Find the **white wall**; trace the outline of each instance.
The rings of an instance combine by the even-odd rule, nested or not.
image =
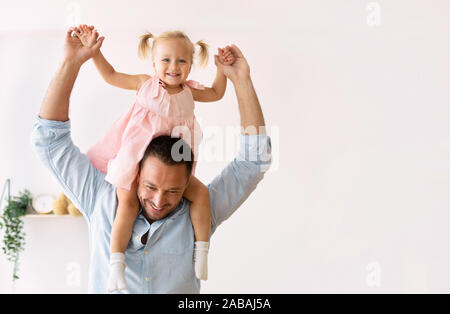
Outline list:
[[[67,23],[81,22],[95,25],[106,38],[102,50],[107,59],[122,73],[151,73],[150,62],[137,59],[137,37],[147,29],[155,33],[170,29],[183,29],[195,40],[205,39],[213,49],[235,42],[241,48],[251,65],[253,79],[274,144],[274,164],[265,179],[238,212],[218,229],[211,243],[209,280],[202,285],[202,293],[396,292],[450,292],[449,249],[450,229],[446,227],[449,220],[450,96],[450,40],[450,2],[443,0],[429,2],[417,0],[340,0],[265,1],[245,0],[223,2],[197,1],[171,1],[163,6],[160,1],[129,1],[122,3],[107,1],[0,1],[0,183],[10,176],[13,193],[28,187],[34,194],[48,192],[58,195],[60,189],[32,152],[29,141],[32,125],[59,60]],[[67,218],[29,218],[25,221],[28,243],[21,260],[20,278],[14,291],[11,287],[9,263],[0,254],[0,292],[86,292],[87,254],[87,230],[83,219]],[[71,97],[73,141],[85,152],[133,101],[134,93],[105,85],[90,61],[82,68]],[[233,88],[230,83],[225,96],[220,102],[197,104],[196,112],[204,128],[239,125],[239,114]],[[199,163],[197,175],[205,183],[210,181],[231,158],[225,160]],[[209,85],[214,80],[215,68],[212,61],[206,70],[194,69],[189,77]],[[80,282],[72,280],[78,266]]]

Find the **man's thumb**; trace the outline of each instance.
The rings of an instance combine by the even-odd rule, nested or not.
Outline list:
[[[95,49],[100,49],[101,46],[105,37],[103,36],[99,38],[96,43],[93,47]]]

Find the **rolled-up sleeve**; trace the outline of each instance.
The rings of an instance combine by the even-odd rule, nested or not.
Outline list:
[[[47,120],[37,117],[31,136],[31,143],[36,153],[46,168],[48,168],[59,183],[64,192],[88,220],[90,217],[98,188],[104,180],[102,178],[103,174],[92,165],[86,155],[82,154],[79,149],[72,142],[70,129],[70,120],[64,122],[58,121]]]
[[[238,154],[208,186],[210,196],[211,210],[211,235],[221,223],[230,217],[249,196],[255,189],[257,185],[263,178],[265,172],[269,169],[271,162],[271,139],[266,135],[260,133],[255,135],[240,135],[239,149]]]

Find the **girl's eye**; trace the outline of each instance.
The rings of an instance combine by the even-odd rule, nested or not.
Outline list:
[[[180,63],[185,63],[187,61],[183,60],[179,60]]]
[[[161,61],[165,62],[168,62],[169,60],[170,59],[166,58]]]

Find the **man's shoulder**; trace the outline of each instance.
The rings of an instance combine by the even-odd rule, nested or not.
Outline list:
[[[106,175],[100,172],[98,176],[94,179],[97,183],[94,185],[98,187],[93,198],[94,198],[91,204],[92,208],[86,211],[90,213],[89,218],[94,220],[99,219],[110,221],[112,226],[118,204],[118,201],[115,187],[104,179]]]

